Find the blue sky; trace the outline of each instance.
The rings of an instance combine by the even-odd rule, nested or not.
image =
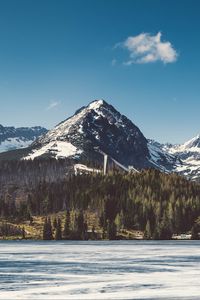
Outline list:
[[[182,142],[194,136],[200,132],[199,116],[200,112],[200,37],[199,33],[200,25],[200,1],[194,0],[105,0],[0,0],[0,122],[4,125],[26,126],[41,125],[50,128],[69,116],[81,106],[85,105],[94,99],[103,98],[113,105],[121,112],[129,117],[142,131],[146,137],[155,139],[162,142]]]

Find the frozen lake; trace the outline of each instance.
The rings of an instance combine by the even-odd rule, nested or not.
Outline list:
[[[0,241],[0,299],[96,299],[188,299],[200,299],[200,242],[196,241],[137,241],[89,242],[63,241],[59,242],[7,241]]]

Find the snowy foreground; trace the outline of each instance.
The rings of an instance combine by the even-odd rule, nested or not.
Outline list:
[[[149,241],[81,242],[33,242],[29,241],[23,242],[9,241],[7,242],[0,242],[0,299],[120,299],[200,299],[200,291],[199,287],[200,277],[200,242],[190,241],[185,241],[153,242]]]

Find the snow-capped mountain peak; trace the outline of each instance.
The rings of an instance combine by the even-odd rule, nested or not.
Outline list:
[[[181,153],[196,152],[200,152],[200,135],[198,135],[193,138],[189,140],[182,144],[174,145],[170,145],[167,147],[166,145],[166,148],[169,152],[174,154],[175,153]]]
[[[186,142],[182,145],[181,145],[178,147],[177,148],[179,152],[184,151],[188,151],[195,150],[199,152],[200,152],[200,135],[198,135],[196,136],[190,140]]]
[[[106,153],[121,163],[127,166],[130,165],[141,168],[150,165],[148,158],[149,157],[149,153],[147,145],[147,141],[139,129],[127,118],[116,110],[112,105],[108,104],[105,100],[99,99],[92,102],[75,112],[73,116],[65,120],[36,141],[32,146],[32,152],[25,158],[33,158],[43,156],[52,156],[58,158],[63,157],[63,151],[61,151],[60,143],[62,142],[62,149],[65,148],[66,150],[64,157],[78,157],[83,156],[88,159],[92,159],[100,154],[98,150]],[[73,145],[73,151],[68,151],[67,149],[72,149]],[[64,145],[66,142],[66,148]]]
[[[105,100],[101,99],[96,100],[92,101],[88,106],[88,109],[94,109],[94,110],[98,109],[103,105],[107,104]]]
[[[92,102],[86,107],[82,107],[81,109],[77,110],[73,116],[68,118],[62,122],[58,124],[55,128],[51,130],[46,134],[45,139],[42,136],[42,141],[45,142],[50,140],[59,140],[65,138],[73,127],[77,124],[79,125],[79,133],[82,133],[82,124],[81,122],[85,116],[93,110],[97,115],[99,114],[100,116],[100,109],[104,104],[104,106],[109,105],[103,100],[96,100]]]
[[[200,135],[198,135],[182,144],[178,145],[171,145],[165,146],[166,151],[170,154],[177,156],[180,160],[181,164],[176,167],[175,171],[189,178],[196,179],[200,177]]]
[[[10,150],[10,144],[14,148],[30,147],[25,150],[17,152],[17,158],[31,159],[48,157],[61,158],[70,158],[69,161],[75,164],[83,164],[88,160],[92,166],[92,163],[102,163],[103,159],[102,153],[106,153],[112,160],[117,162],[127,169],[131,167],[136,169],[155,168],[165,172],[176,172],[191,179],[196,179],[200,178],[200,134],[181,145],[162,144],[152,140],[147,140],[137,126],[130,120],[119,112],[111,105],[102,99],[98,99],[91,102],[86,106],[82,107],[76,111],[74,115],[60,123],[51,130],[42,135],[35,140],[36,136],[40,136],[40,127],[28,130],[35,133],[32,138],[21,133],[27,131],[20,127],[20,134],[16,135],[14,127],[6,128],[7,136],[9,132],[9,138],[4,136],[5,128],[0,125],[0,151],[4,150]],[[30,146],[30,138],[33,142]]]

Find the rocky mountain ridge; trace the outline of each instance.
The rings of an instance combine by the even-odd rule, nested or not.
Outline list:
[[[76,164],[85,161],[96,163],[103,160],[104,153],[127,168],[135,167],[138,170],[149,168],[155,168],[167,173],[176,172],[189,178],[195,180],[200,178],[200,137],[198,136],[182,145],[178,145],[162,144],[152,140],[147,139],[133,122],[119,112],[111,105],[104,100],[100,99],[92,102],[76,111],[74,115],[60,123],[51,130],[43,133],[40,137],[36,138],[29,147],[17,154],[22,159],[36,159],[49,157],[58,159],[67,158],[74,160]]]

